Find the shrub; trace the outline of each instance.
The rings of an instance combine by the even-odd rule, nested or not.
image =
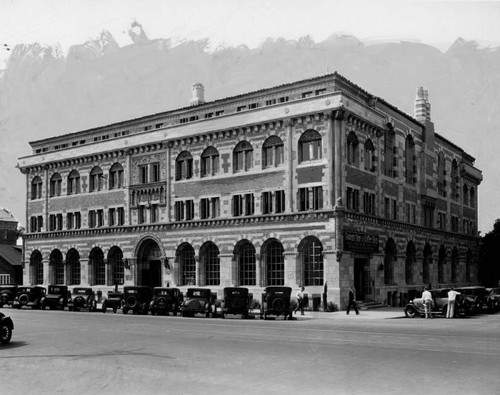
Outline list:
[[[252,299],[251,303],[250,304],[250,310],[260,310],[261,306],[261,303],[256,299]]]
[[[335,303],[331,302],[329,302],[327,303],[327,307],[326,311],[329,312],[334,312],[338,311],[338,307]]]

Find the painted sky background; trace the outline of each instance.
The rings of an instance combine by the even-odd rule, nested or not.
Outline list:
[[[39,134],[39,139],[73,131],[68,125],[56,117],[54,121],[57,130],[48,130],[46,120],[34,119],[23,128],[15,129],[13,119],[29,118],[37,105],[42,105],[34,99],[38,92],[48,87],[38,80],[39,74],[27,76],[19,71],[21,65],[26,66],[26,62],[12,57],[21,44],[54,47],[61,57],[66,57],[71,49],[97,38],[104,30],[110,33],[121,49],[136,45],[131,37],[130,26],[135,21],[140,23],[149,41],[168,42],[169,47],[174,48],[190,41],[208,39],[203,51],[217,54],[221,49],[246,45],[248,49],[261,48],[266,39],[282,37],[286,40],[299,40],[308,35],[314,43],[320,43],[335,35],[348,35],[357,38],[365,48],[376,48],[382,42],[404,42],[428,44],[444,54],[459,37],[467,42],[474,41],[479,45],[453,57],[454,72],[475,70],[477,64],[487,68],[497,64],[500,42],[500,2],[458,1],[316,1],[291,0],[263,1],[217,0],[205,1],[99,0],[73,1],[69,0],[19,1],[0,0],[0,100],[0,143],[0,206],[10,209],[21,224],[25,225],[24,178],[15,168],[16,158],[30,154],[29,141],[34,140],[33,125],[45,125],[44,132]],[[500,217],[500,173],[494,165],[500,141],[496,136],[494,109],[500,106],[500,95],[489,91],[487,98],[488,113],[480,108],[481,91],[499,82],[493,73],[489,80],[476,75],[468,81],[468,75],[463,75],[468,108],[442,104],[444,94],[456,98],[460,91],[460,81],[451,88],[452,92],[429,90],[437,131],[465,149],[477,159],[476,165],[483,170],[484,180],[479,189],[480,218],[478,227],[484,233],[492,229],[493,220]],[[357,73],[355,65],[345,60],[342,74],[364,88],[411,114],[415,88],[404,92],[396,92],[398,75],[391,76],[397,81],[378,85],[371,82],[369,74]],[[206,92],[209,100],[273,85],[270,80],[255,78],[253,87],[248,75],[239,75],[247,84],[235,84],[212,77],[206,84],[213,90]],[[89,94],[80,98],[79,107],[88,111],[83,117],[96,119],[97,125],[82,120],[74,121],[77,129],[102,125],[106,122],[128,119],[143,113],[114,113],[107,118],[102,113],[94,112],[99,103]],[[331,72],[338,68],[333,60],[293,75],[293,80],[312,77],[309,72]],[[188,101],[183,97],[151,112],[184,106]],[[51,109],[49,103],[43,103],[45,113],[56,114],[62,103],[55,103]],[[471,130],[472,117],[481,117],[481,130]],[[425,79],[412,78],[411,82],[432,84],[431,69]],[[25,103],[15,95],[17,89],[31,95]],[[190,70],[181,73],[192,82],[200,80],[199,75],[186,75]],[[153,52],[143,51],[131,56],[145,56],[144,63]],[[241,52],[227,52],[223,55],[240,59]],[[377,54],[365,50],[364,59],[376,58]],[[109,69],[119,65],[108,59],[105,66]],[[16,100],[26,108],[26,115],[16,105]],[[252,61],[264,61],[262,57],[253,56]],[[465,117],[468,121],[461,123],[456,120]],[[468,64],[473,56],[476,63]],[[186,95],[190,87],[186,82]]]

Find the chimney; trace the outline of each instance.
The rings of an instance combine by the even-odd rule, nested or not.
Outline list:
[[[414,115],[416,119],[420,122],[424,123],[431,120],[431,115],[430,117],[431,111],[430,112],[431,107],[428,98],[428,90],[424,90],[424,88],[422,87],[417,88],[417,92],[414,105]]]
[[[193,106],[199,105],[205,103],[204,94],[204,88],[203,84],[199,83],[193,83],[191,88],[192,94],[192,96],[190,100],[190,105]]]

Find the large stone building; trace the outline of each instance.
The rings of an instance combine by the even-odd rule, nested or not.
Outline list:
[[[266,285],[305,286],[316,308],[322,294],[342,308],[346,303],[348,287],[355,284],[359,299],[371,299],[397,306],[425,285],[471,284],[477,282],[477,195],[482,176],[470,154],[434,131],[427,91],[417,89],[414,118],[336,73],[205,103],[203,85],[194,83],[190,106],[93,129],[31,142],[33,154],[19,159],[18,166],[26,176],[28,232],[25,236],[25,284],[49,284],[88,285],[106,292],[115,284],[181,287],[206,286],[221,295],[224,286],[247,286],[257,299]]]
[[[19,238],[18,222],[10,211],[0,207],[0,285],[11,284],[23,284],[22,253],[22,247],[17,245],[17,241]]]

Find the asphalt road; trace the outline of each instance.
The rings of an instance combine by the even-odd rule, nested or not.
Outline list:
[[[0,348],[0,393],[73,394],[412,394],[500,394],[500,313],[464,319],[406,319],[398,310],[346,316],[343,312],[331,313],[290,321],[190,318],[75,312],[18,310],[5,308],[1,311],[12,317],[15,327],[11,344]]]

